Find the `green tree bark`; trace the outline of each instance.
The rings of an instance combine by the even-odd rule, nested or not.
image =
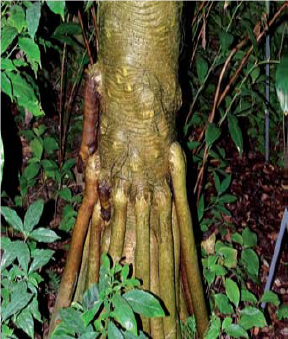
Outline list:
[[[181,91],[178,80],[178,63],[181,32],[181,24],[182,2],[152,2],[148,1],[126,2],[108,2],[100,2],[100,49],[99,62],[90,69],[90,78],[95,80],[97,92],[101,102],[99,141],[99,154],[95,153],[92,158],[100,158],[100,170],[95,172],[94,187],[97,182],[98,193],[94,199],[95,207],[89,233],[90,248],[87,260],[83,256],[81,272],[78,283],[86,287],[98,277],[99,261],[90,257],[100,255],[100,250],[94,251],[101,242],[101,251],[108,251],[115,263],[125,256],[125,261],[133,263],[136,277],[143,279],[143,288],[151,291],[162,299],[169,313],[164,319],[143,320],[143,329],[154,338],[181,338],[179,316],[186,313],[185,296],[180,277],[180,251],[191,297],[199,334],[202,338],[208,323],[208,319],[193,233],[193,227],[186,194],[186,172],[184,155],[175,138],[175,115],[181,104]],[[55,314],[60,307],[67,306],[71,301],[79,265],[78,260],[75,266],[70,265],[74,279],[67,273],[68,261],[61,284],[51,325],[52,329],[56,320]],[[87,160],[90,167],[98,161]],[[92,214],[90,203],[89,209],[89,219]],[[77,239],[76,228],[72,237]],[[79,247],[83,249],[83,236]],[[89,145],[81,151],[87,149],[89,158]],[[97,202],[99,196],[101,211]],[[88,158],[84,154],[83,161]]]

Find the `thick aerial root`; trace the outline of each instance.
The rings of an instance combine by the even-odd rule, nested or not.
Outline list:
[[[114,211],[111,223],[111,236],[110,240],[109,251],[108,251],[111,256],[113,263],[119,262],[122,256],[124,244],[126,225],[127,212],[128,196],[128,188],[126,182],[120,179],[114,187],[115,188],[112,194],[112,202],[114,209]]]
[[[143,289],[150,290],[150,283],[149,279],[150,273],[150,211],[151,195],[149,191],[145,192],[146,191],[142,190],[136,194],[135,208],[136,224],[136,240],[135,263],[135,277],[142,277],[143,283]],[[150,323],[148,318],[142,318],[143,329],[146,333],[150,333]]]
[[[175,274],[173,241],[172,226],[172,209],[171,192],[166,180],[163,185],[154,189],[154,199],[158,208],[159,218],[159,236],[157,240],[159,248],[159,270],[160,292],[160,296],[164,303],[169,313],[170,314],[163,319],[164,327],[164,332],[165,338],[177,338],[177,325],[178,321],[177,317],[176,308],[175,282],[174,278]]]
[[[159,270],[159,252],[158,245],[155,234],[153,230],[151,230],[150,233],[150,287],[151,291],[155,296],[159,296],[160,294]],[[151,320],[150,318],[151,336],[152,338],[163,339],[164,339],[164,335],[163,318],[152,318]]]
[[[86,288],[89,288],[91,284],[99,281],[100,258],[101,254],[101,226],[103,222],[101,218],[101,208],[99,200],[95,205],[92,216],[91,225],[89,248],[88,269],[88,275],[87,284]]]
[[[193,306],[198,332],[200,337],[203,338],[206,329],[208,325],[208,318],[204,295],[203,287],[201,279],[201,273],[199,267],[197,254],[193,230],[192,220],[187,199],[186,184],[186,166],[183,152],[179,144],[176,142],[170,146],[169,166],[170,174],[171,174],[175,201],[177,216],[180,232],[182,259],[184,263],[188,281],[189,288],[192,298]]]
[[[70,247],[67,258],[65,267],[55,305],[50,324],[49,333],[51,334],[56,325],[57,318],[57,314],[60,308],[69,306],[75,290],[80,265],[82,256],[83,247],[91,215],[95,204],[98,198],[97,193],[97,181],[99,173],[99,156],[95,154],[89,158],[85,174],[86,184],[86,188],[82,204],[78,212],[77,220],[74,229]]]

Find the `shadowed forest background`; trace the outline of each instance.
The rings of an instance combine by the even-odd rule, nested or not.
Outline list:
[[[105,231],[111,219],[121,221],[113,206],[114,193],[121,185],[107,179],[102,167],[100,186],[90,178],[89,166],[99,172],[96,154],[99,147],[105,149],[100,125],[104,124],[102,83],[98,81],[98,67],[93,65],[117,55],[118,46],[112,46],[105,51],[110,6],[98,1],[1,1],[1,134],[3,145],[1,156],[3,167],[1,194],[1,299],[2,307],[1,338],[47,338],[52,315],[79,210],[91,198],[87,182],[92,181],[99,191],[102,223],[98,231],[102,236],[101,249],[110,254],[101,256],[101,265],[95,277],[89,270],[90,265],[100,266],[100,250],[97,260],[89,254],[89,240],[95,211],[88,206],[86,211],[88,231],[83,233],[83,244],[73,287],[67,307],[60,310],[61,321],[49,338],[168,338],[170,307],[153,289],[140,274],[144,264],[116,257],[118,252],[110,249]],[[159,202],[154,209],[161,217],[166,205],[161,205],[161,194],[171,203],[170,222],[181,226],[181,215],[177,214],[177,176],[186,175],[186,186],[196,245],[195,258],[186,259],[183,241],[179,241],[179,279],[181,292],[175,293],[177,326],[175,338],[283,338],[288,335],[288,309],[287,232],[284,236],[271,290],[264,293],[265,286],[286,203],[283,192],[283,106],[278,100],[276,90],[276,70],[282,65],[280,80],[287,101],[288,94],[287,53],[287,4],[283,2],[213,1],[187,1],[175,11],[177,33],[171,29],[171,50],[175,33],[176,46],[171,58],[177,57],[176,74],[163,74],[168,62],[156,64],[157,56],[151,62],[160,75],[156,80],[143,76],[143,85],[154,88],[162,81],[159,92],[164,97],[175,84],[175,99],[163,103],[163,110],[176,127],[171,139],[184,166],[174,174],[169,156],[170,176],[160,188],[155,183],[154,199],[142,192],[149,206],[139,204],[144,228],[147,209],[151,208],[152,220],[154,200]],[[189,264],[198,260],[200,268],[198,282],[203,283],[205,302],[197,301],[210,318],[196,314],[194,297],[202,291],[191,291],[189,279]],[[129,188],[129,203],[136,204],[139,184],[136,189]],[[115,71],[118,84],[128,75],[124,66],[120,75]],[[164,168],[160,162],[152,167],[147,180],[153,181],[153,168]],[[269,113],[269,145],[264,137]],[[116,23],[121,27],[117,13],[117,2],[113,2]],[[166,274],[160,255],[160,278]],[[88,118],[83,136],[83,110]],[[106,79],[112,74],[112,66],[105,69]],[[112,174],[117,165],[116,159],[109,169]],[[173,229],[173,242],[177,244],[177,232]],[[125,126],[125,121],[120,119],[116,125]],[[129,84],[124,89],[133,93],[137,84],[130,91]],[[177,111],[170,119],[169,109]],[[149,141],[143,137],[143,149]],[[266,309],[261,308],[261,302],[267,302]],[[128,206],[128,222],[132,213]],[[170,143],[164,158],[168,158]],[[177,92],[178,77],[181,91]],[[147,108],[145,118],[152,112]],[[153,254],[149,262],[153,268]],[[114,161],[107,156],[107,163]]]

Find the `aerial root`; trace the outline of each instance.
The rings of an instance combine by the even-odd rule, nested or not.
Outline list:
[[[128,195],[128,186],[125,180],[118,179],[113,186],[112,199],[112,204],[114,208],[114,211],[111,222],[111,233],[109,249],[108,253],[109,253],[114,263],[119,262],[122,256],[124,245],[125,234],[126,226],[127,213]]]
[[[56,322],[58,318],[58,312],[60,308],[69,306],[73,297],[74,293],[80,266],[85,238],[87,233],[89,222],[94,206],[98,199],[97,188],[97,184],[100,164],[99,155],[95,153],[94,155],[89,158],[85,173],[86,187],[82,204],[79,209],[77,219],[74,228],[69,251],[67,256],[66,263],[59,290],[50,323],[49,334],[51,335],[56,325]]]
[[[150,283],[149,279],[150,275],[150,212],[151,194],[148,189],[146,190],[141,188],[141,190],[137,192],[135,204],[136,228],[136,239],[135,262],[135,277],[143,277],[143,284],[142,288],[146,290],[150,290]],[[148,318],[142,317],[142,321],[143,329],[146,333],[150,333],[150,323]]]
[[[192,297],[193,308],[197,326],[199,337],[203,338],[206,329],[208,325],[208,318],[200,272],[196,247],[193,231],[192,219],[191,216],[187,197],[186,186],[186,166],[183,152],[179,143],[175,142],[170,146],[169,164],[169,168],[172,181],[176,210],[180,233],[180,237],[182,256],[183,261],[188,280],[189,290]]]
[[[171,191],[165,179],[163,184],[154,188],[154,198],[157,206],[159,217],[159,232],[157,240],[159,248],[159,270],[160,292],[160,296],[164,303],[169,313],[170,314],[163,319],[164,329],[164,334],[165,338],[177,338],[177,325],[178,321],[177,317],[176,308],[175,282],[174,278],[175,270],[172,225],[172,206]]]

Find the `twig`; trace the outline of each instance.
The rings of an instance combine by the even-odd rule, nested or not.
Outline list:
[[[90,48],[89,44],[85,31],[80,10],[78,10],[78,20],[79,20],[82,32],[82,33],[86,47],[88,53],[89,59],[90,64],[93,65],[94,63]]]
[[[197,12],[194,17],[191,25],[191,29],[193,27],[196,21],[199,14],[203,8],[206,2],[207,1],[202,1],[197,11]]]
[[[97,55],[98,57],[99,47],[99,37],[100,37],[98,24],[97,21],[97,16],[95,10],[94,3],[91,8],[91,9],[93,20],[95,32],[96,42],[96,49]]]

